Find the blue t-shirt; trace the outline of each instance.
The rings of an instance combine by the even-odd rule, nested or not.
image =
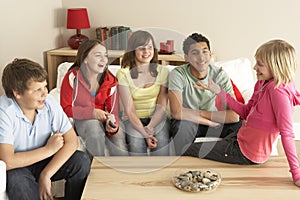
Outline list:
[[[45,105],[42,110],[38,110],[33,124],[28,120],[15,100],[6,96],[5,94],[0,97],[0,143],[13,144],[15,152],[21,152],[33,150],[41,147],[46,145],[47,141],[52,134],[58,131],[64,134],[72,128],[69,119],[63,111],[61,107],[51,95],[47,95]]]

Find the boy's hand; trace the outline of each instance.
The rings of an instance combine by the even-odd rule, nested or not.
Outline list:
[[[50,137],[47,142],[46,146],[45,147],[50,149],[53,153],[54,154],[63,147],[64,143],[64,139],[62,133],[58,132],[57,132],[51,136]]]
[[[51,191],[51,179],[49,178],[44,177],[46,176],[41,175],[39,179],[39,187],[40,199],[43,200],[53,200],[53,197]]]

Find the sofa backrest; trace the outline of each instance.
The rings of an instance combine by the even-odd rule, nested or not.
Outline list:
[[[221,67],[225,70],[233,82],[237,87],[242,94],[242,95],[247,103],[250,98],[251,98],[256,80],[254,75],[254,71],[252,68],[252,64],[250,60],[246,58],[237,58],[239,59],[235,59],[227,61],[223,61],[215,62],[215,66]]]
[[[239,59],[235,59],[226,61],[222,61],[214,62],[215,66],[221,67],[226,71],[233,82],[237,87],[241,93],[246,103],[248,101],[252,95],[255,82],[254,74],[253,72],[251,63],[249,59],[245,58],[237,58]],[[57,71],[57,81],[56,88],[51,91],[50,90],[50,94],[53,94],[59,102],[59,96],[61,84],[64,77],[70,67],[73,63],[69,62],[64,62],[59,65]],[[111,74],[116,75],[117,71],[121,68],[120,65],[109,65],[109,70],[113,73]],[[165,66],[169,71],[173,70],[176,66],[170,65]]]
[[[61,85],[64,77],[68,70],[72,65],[74,63],[70,62],[64,62],[60,64],[57,69],[57,78],[56,87],[58,91],[59,93],[60,91]]]

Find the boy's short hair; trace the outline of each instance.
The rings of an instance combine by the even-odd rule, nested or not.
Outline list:
[[[208,39],[204,36],[198,33],[194,33],[190,35],[184,40],[183,45],[183,51],[185,55],[188,55],[188,51],[189,51],[191,45],[194,44],[201,42],[205,42],[207,44],[209,51],[210,49],[210,43]]]
[[[45,81],[47,78],[47,73],[45,69],[39,64],[35,62],[28,59],[20,59],[16,58],[16,59],[7,65],[6,66],[3,71],[2,78],[2,85],[4,89],[6,96],[10,98],[14,98],[13,90],[14,91],[16,91],[22,94],[23,94],[26,89],[28,89],[28,86],[31,81],[35,81],[40,82]]]

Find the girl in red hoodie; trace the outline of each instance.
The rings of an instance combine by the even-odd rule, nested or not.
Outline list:
[[[63,109],[69,118],[74,118],[75,128],[77,133],[82,138],[89,153],[93,156],[104,156],[105,145],[106,145],[110,155],[128,155],[126,145],[124,134],[119,126],[118,111],[118,105],[117,80],[109,71],[107,67],[108,59],[106,47],[102,44],[100,40],[94,39],[83,42],[80,46],[74,63],[70,68],[63,80],[61,88],[60,101]]]

